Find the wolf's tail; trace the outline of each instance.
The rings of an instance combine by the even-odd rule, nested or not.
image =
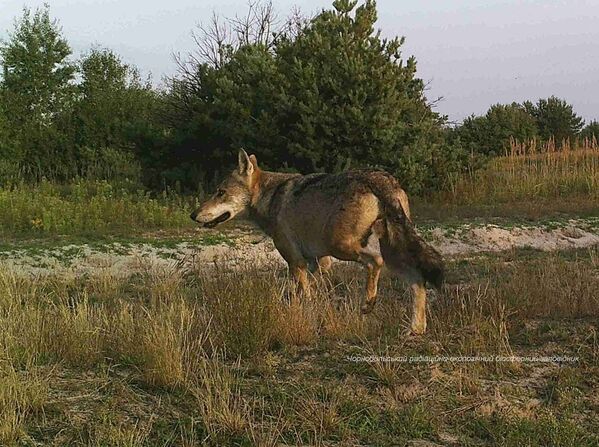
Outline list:
[[[406,269],[406,267],[413,266],[421,273],[424,279],[438,289],[441,287],[444,279],[444,263],[441,254],[422,239],[416,232],[414,226],[411,221],[404,216],[398,216],[396,211],[392,209],[387,209],[385,214],[386,228],[386,237],[381,240],[381,252],[385,262],[399,270]]]
[[[385,262],[395,269],[400,270],[415,268],[419,271],[424,279],[439,290],[444,280],[444,263],[440,253],[418,235],[409,216],[409,210],[404,209],[399,197],[400,187],[396,179],[385,173],[378,173],[373,182],[368,181],[370,187],[379,200],[383,208],[385,224],[384,236],[380,239],[381,253]]]

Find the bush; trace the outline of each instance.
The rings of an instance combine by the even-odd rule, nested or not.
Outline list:
[[[323,11],[311,20],[280,32],[274,41],[255,40],[249,43],[242,32],[236,43],[218,46],[220,58],[197,63],[204,53],[197,54],[192,64],[183,65],[179,78],[172,80],[167,111],[174,138],[167,160],[169,178],[175,178],[183,165],[187,175],[177,178],[191,187],[201,181],[210,181],[219,177],[232,159],[236,149],[242,146],[257,156],[264,167],[281,170],[295,169],[303,173],[318,171],[333,172],[353,167],[371,167],[382,168],[399,175],[410,173],[404,180],[411,193],[426,187],[438,187],[443,183],[446,169],[460,169],[457,144],[446,144],[442,132],[443,118],[431,110],[424,94],[424,82],[416,77],[416,60],[412,57],[404,59],[400,56],[403,38],[383,39],[375,29],[376,11],[374,1],[368,1],[356,8],[356,1],[338,0],[333,3],[333,9]]]
[[[515,139],[519,141],[527,141],[535,137],[538,132],[536,121],[525,109],[522,105],[515,103],[508,105],[497,104],[492,106],[484,116],[471,116],[465,119],[462,125],[458,128],[457,133],[466,146],[470,151],[486,155],[503,155],[509,147],[510,139]]]

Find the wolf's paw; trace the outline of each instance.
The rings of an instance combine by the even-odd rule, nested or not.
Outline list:
[[[425,320],[423,321],[412,321],[411,328],[411,333],[414,335],[423,335],[426,331],[426,322]]]
[[[361,313],[363,314],[367,314],[371,313],[374,307],[374,302],[367,302],[361,306]]]

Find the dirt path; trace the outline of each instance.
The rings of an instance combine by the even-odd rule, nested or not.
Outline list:
[[[11,247],[5,247],[0,250],[0,268],[7,269],[18,274],[61,274],[70,275],[93,274],[127,275],[150,267],[165,268],[181,265],[224,263],[230,266],[252,264],[257,265],[283,262],[269,238],[251,229],[243,227],[227,230],[224,234],[207,230],[198,230],[197,236],[177,239],[152,238],[139,242],[121,242],[53,245],[45,248],[33,243]],[[480,252],[498,251],[527,247],[546,251],[588,247],[599,245],[599,217],[558,222],[551,222],[540,225],[511,225],[467,224],[451,227],[435,227],[421,230],[422,235],[446,256],[454,256]]]

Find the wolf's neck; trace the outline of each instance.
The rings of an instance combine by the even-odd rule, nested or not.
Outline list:
[[[257,180],[252,197],[250,209],[250,219],[256,223],[268,234],[272,236],[276,222],[276,219],[280,205],[283,190],[287,181],[293,178],[301,176],[299,174],[270,172],[266,171],[260,171],[258,180]]]

